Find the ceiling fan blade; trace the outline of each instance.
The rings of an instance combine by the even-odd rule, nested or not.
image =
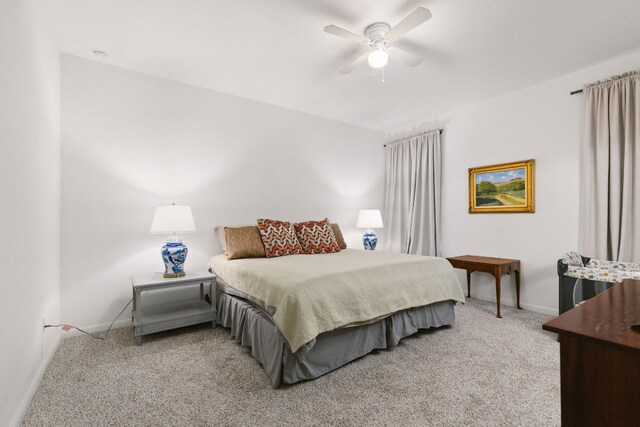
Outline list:
[[[369,54],[369,50],[366,50],[358,54],[358,56],[342,69],[340,70],[340,74],[348,74],[350,73],[356,68],[364,62],[365,62]]]
[[[395,40],[428,20],[432,17],[431,13],[427,8],[419,7],[406,17],[399,23],[388,31],[385,38],[389,41]]]
[[[363,35],[358,34],[342,28],[334,25],[329,25],[324,28],[324,32],[332,34],[337,36],[343,38],[357,42],[363,44],[368,42],[367,38]]]
[[[390,57],[407,65],[411,67],[414,67],[420,64],[424,59],[420,56],[395,47],[388,47],[387,51]]]

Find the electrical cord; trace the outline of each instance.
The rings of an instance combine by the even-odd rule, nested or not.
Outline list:
[[[106,331],[103,336],[98,335],[84,330],[76,326],[68,324],[57,324],[53,325],[45,324],[43,328],[62,327],[66,331],[71,329],[75,329],[96,339],[105,340],[108,334],[116,320],[122,315],[128,306],[133,302],[133,297],[125,306],[117,316],[113,320]]]

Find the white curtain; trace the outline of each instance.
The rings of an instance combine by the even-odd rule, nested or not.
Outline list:
[[[439,256],[439,245],[441,178],[441,139],[439,130],[435,130],[387,144],[385,148],[386,166],[385,174],[384,235],[382,246],[384,250],[410,254]]]
[[[582,254],[597,259],[640,262],[640,92],[640,72],[634,72],[586,87],[584,91],[586,104],[585,126],[581,157],[581,170],[582,176],[580,228]]]

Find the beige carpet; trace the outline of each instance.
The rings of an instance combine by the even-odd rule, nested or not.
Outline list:
[[[76,337],[63,340],[23,421],[26,426],[179,425],[327,425],[514,426],[560,425],[559,350],[554,335],[541,331],[541,325],[550,317],[503,306],[503,319],[494,318],[495,305],[470,298],[467,304],[456,306],[457,326],[428,333],[420,333],[404,340],[394,349],[374,352],[318,379],[274,390],[261,367],[244,348],[231,339],[228,330],[219,327],[214,330],[204,325],[148,336],[142,346],[136,347],[130,327],[113,331],[105,342],[86,337]]]

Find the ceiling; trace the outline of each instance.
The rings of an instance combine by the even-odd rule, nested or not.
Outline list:
[[[401,0],[87,0],[47,0],[45,4],[55,40],[61,52],[93,60],[92,49],[108,51],[107,63],[263,102],[386,132],[393,131],[464,104],[505,93],[559,76],[629,51],[640,49],[640,1],[635,0]],[[418,6],[429,7],[434,18],[404,36],[396,45],[424,54],[425,60],[416,69],[391,61],[385,69],[385,81],[372,75],[366,64],[347,76],[337,73],[358,50],[359,45],[323,32],[325,25],[333,24],[362,33],[368,24],[379,21],[395,25]]]

